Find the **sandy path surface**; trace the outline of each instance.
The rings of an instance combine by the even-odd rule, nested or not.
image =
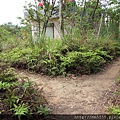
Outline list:
[[[51,78],[51,77],[38,74],[31,74],[25,71],[19,70],[17,70],[18,74],[23,77],[28,77],[31,81],[35,81],[39,86],[40,88],[43,87],[43,90],[45,93],[46,98],[52,111],[51,112],[51,113],[58,114],[100,114],[107,113],[107,105],[105,100],[107,91],[109,91],[112,85],[113,86],[115,83],[117,75],[118,76],[120,69],[120,58],[117,59],[117,60],[110,64],[106,70],[102,72],[95,75],[93,75],[87,76],[89,75],[84,75],[80,77],[75,77],[71,75],[68,77],[64,77],[60,76],[53,78]]]

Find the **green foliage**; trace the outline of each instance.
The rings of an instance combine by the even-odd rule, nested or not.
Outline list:
[[[120,75],[117,79],[120,84]]]
[[[9,66],[8,69],[6,65],[6,69],[3,70],[3,67],[0,73],[0,80],[2,80],[4,82],[13,82],[17,80],[17,76],[16,78],[17,74],[15,72],[14,68],[10,68]]]
[[[36,38],[41,38],[42,35],[46,36],[45,35],[47,26],[48,26],[50,19],[51,21],[52,16],[56,10],[55,7],[55,3],[56,1],[53,2],[51,6],[50,1],[44,1],[44,7],[36,7],[36,3],[34,4],[29,3],[28,5],[24,6],[24,10],[26,14],[27,12],[27,15],[25,19],[22,19],[20,18],[18,19],[21,19],[21,20],[23,24],[24,22],[24,20],[27,22],[25,23],[30,23],[31,26],[31,20],[32,21],[33,21],[36,27],[37,26],[38,26],[38,30],[35,36],[33,37]],[[42,27],[41,25],[42,22]],[[29,24],[25,24],[27,25]]]
[[[120,73],[119,75],[116,82],[116,86],[112,89],[112,94],[113,92],[112,96],[113,95],[110,100],[112,100],[112,107],[110,107],[109,106],[108,111],[113,114],[120,115]]]
[[[24,78],[18,78],[20,77],[16,76],[15,71],[14,69],[9,67],[9,65],[2,62],[0,62],[0,97],[0,105],[1,105],[0,109],[1,113],[0,114],[8,114],[9,111],[9,114],[17,116],[19,120],[21,120],[21,116],[32,116],[32,114],[40,114],[42,113],[44,115],[48,114],[49,110],[49,109],[47,106],[46,108],[47,102],[45,98],[42,93],[43,93],[41,88],[41,90],[38,89],[37,85],[29,80],[30,79]],[[41,110],[39,106],[41,106],[42,109]],[[20,79],[19,81],[17,80]]]
[[[4,41],[3,40],[7,41],[11,35],[9,31],[7,31],[4,27],[0,26],[0,41]]]
[[[9,89],[11,84],[9,83],[0,81],[0,90],[4,90],[8,88]]]
[[[24,102],[22,105],[21,103],[18,107],[16,104],[14,104],[14,108],[10,109],[14,111],[15,115],[17,115],[19,120],[21,120],[21,115],[25,115],[28,114],[28,110],[27,106],[25,106]]]
[[[102,64],[103,66],[105,62],[106,62],[100,53],[97,53],[97,51],[95,51],[89,50],[91,51],[79,52],[69,52],[65,55],[67,56],[64,56],[61,58],[62,62],[62,66],[64,66],[68,69],[66,70],[79,74],[89,74],[98,72],[102,67]],[[103,52],[102,50],[101,53]]]
[[[40,105],[39,109],[38,107],[38,112],[41,116],[42,114],[46,116],[46,114],[47,116],[50,110],[50,108],[46,106],[44,109],[42,105]]]
[[[120,40],[118,39],[120,39],[119,32],[120,34],[119,27],[119,11],[120,13],[119,5],[119,1],[117,0],[111,0],[104,2],[98,1],[100,0],[94,1],[96,0],[92,1],[88,0],[89,1],[84,0],[82,1],[77,1],[77,4],[75,5],[72,4],[67,2],[65,3],[64,4],[65,7],[63,11],[62,12],[64,17],[63,22],[64,20],[64,27],[67,33],[67,35],[71,37],[74,33],[74,29],[78,29],[76,30],[78,31],[80,36],[83,36],[83,33],[85,38],[87,31],[91,30],[93,31],[92,34],[97,37],[105,36],[107,35],[111,35],[112,38]]]
[[[67,34],[62,36],[62,40],[50,40],[45,37],[45,33],[47,25],[51,19],[53,13],[59,9],[55,5],[55,0],[52,6],[50,5],[49,1],[45,1],[44,4],[45,8],[43,7],[44,14],[41,13],[42,8],[36,10],[36,6],[31,3],[24,7],[27,14],[27,18],[26,23],[23,19],[22,22],[25,22],[27,26],[21,27],[15,26],[10,23],[0,26],[1,37],[0,40],[0,48],[2,52],[0,53],[1,61],[9,62],[11,66],[18,68],[27,69],[27,70],[46,74],[55,76],[56,75],[65,75],[68,73],[73,73],[77,75],[82,74],[89,74],[96,73],[101,70],[104,66],[117,57],[120,56],[120,42],[113,40],[115,35],[117,40],[119,37],[118,22],[119,24],[118,14],[119,8],[118,3],[111,1],[110,0],[110,4],[115,4],[115,7],[107,7],[104,10],[105,6],[99,0],[95,1],[83,1],[78,4],[71,4],[65,3],[64,8],[61,14],[63,14],[64,24],[65,30]],[[31,31],[31,27],[30,22],[31,20],[37,23],[38,25],[39,36],[36,40],[32,40]],[[17,36],[17,37],[11,37],[11,34]],[[97,34],[100,28],[100,35]],[[43,26],[40,26],[40,23],[43,23]],[[101,29],[100,27],[100,23],[102,23]],[[108,19],[108,15],[110,18]],[[3,73],[6,74],[8,73]],[[2,74],[1,77],[2,79]]]
[[[22,38],[22,34],[21,29],[22,31],[21,27],[20,27],[16,25],[17,26],[13,25],[11,24],[13,23],[7,23],[9,24],[0,25],[0,51],[2,51],[6,50],[11,49],[15,46],[16,46],[21,42],[18,40]]]
[[[2,58],[3,61],[10,62],[11,65],[18,68],[22,68],[30,70],[35,72],[42,73],[55,76],[56,75],[65,75],[68,73],[73,73],[77,75],[82,74],[89,74],[96,73],[101,70],[104,66],[114,59],[120,55],[120,43],[116,41],[110,40],[109,39],[111,38],[107,37],[99,38],[99,40],[97,40],[93,37],[92,36],[87,39],[89,40],[84,40],[84,41],[77,37],[73,39],[74,38],[65,37],[65,41],[57,40],[53,40],[45,39],[43,42],[42,40],[30,47],[24,46],[22,48],[18,47],[13,48],[12,50],[6,53],[2,52],[1,54]]]
[[[116,106],[117,107],[113,107],[109,108],[109,112],[113,114],[117,114],[120,115],[120,107]]]

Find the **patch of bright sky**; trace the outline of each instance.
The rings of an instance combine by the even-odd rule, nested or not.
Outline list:
[[[34,2],[34,0],[1,0],[0,3],[0,25],[5,23],[12,22],[12,24],[17,25],[17,24],[20,25],[20,20],[16,18],[18,17],[20,17],[24,18],[24,14],[23,10],[24,10],[23,6],[25,5],[25,1],[33,3],[31,2]]]
[[[24,8],[23,6],[25,6],[25,1],[27,1],[27,3],[34,3],[34,0],[1,0],[0,3],[0,25],[5,23],[12,22],[12,24],[17,25],[17,24],[20,25],[20,20],[16,17],[20,17],[24,18],[24,10],[23,12]],[[100,0],[103,1],[108,1],[106,0]],[[76,0],[78,1],[80,0]]]

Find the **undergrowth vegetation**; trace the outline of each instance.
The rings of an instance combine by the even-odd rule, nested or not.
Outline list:
[[[113,106],[109,107],[109,112],[113,114],[117,114],[120,115],[120,74],[117,80],[116,85],[113,91],[112,89],[112,93],[113,92],[111,97],[112,101],[112,105]]]
[[[5,115],[10,115],[9,118],[9,119],[13,120],[18,118],[18,120],[22,120],[20,119],[24,116],[26,116],[26,119],[31,119],[33,114],[34,116],[35,114],[39,115],[43,115],[44,116],[48,114],[50,110],[47,104],[47,102],[43,94],[43,93],[42,89],[38,89],[37,85],[29,80],[30,79],[24,78],[19,78],[16,73],[14,69],[10,67],[9,66],[8,64],[1,62],[0,63],[0,115],[4,115],[3,119],[4,118],[5,120]],[[8,116],[6,116],[6,119],[8,119]],[[2,120],[1,116],[0,119]]]
[[[45,0],[43,10],[43,14],[41,14],[42,7],[38,9],[36,5],[29,4],[24,6],[25,19],[19,18],[23,26],[14,25],[10,22],[6,24],[0,26],[0,114],[11,114],[21,120],[23,115],[29,117],[35,114],[46,115],[48,114],[50,110],[48,107],[46,99],[44,97],[42,89],[38,89],[37,85],[26,78],[19,78],[15,72],[15,68],[24,69],[29,71],[52,76],[72,74],[76,75],[91,74],[97,73],[101,70],[113,60],[119,56],[120,56],[120,44],[119,37],[120,39],[119,20],[119,2],[110,0],[105,2],[98,1],[82,1],[73,6],[73,5],[68,4],[69,0],[66,2],[60,1],[61,11],[60,19],[58,20],[60,24],[57,27],[55,22],[55,29],[57,28],[58,33],[61,34],[61,39],[55,39],[51,40],[44,36],[48,27],[54,26],[54,24],[51,24],[52,20],[52,16],[56,15],[58,11],[58,7],[54,1],[52,1],[52,6],[50,2]],[[114,102],[114,107],[110,108],[111,113],[120,114],[120,102],[116,101],[118,102]],[[115,100],[119,99],[120,91],[116,91],[118,96]],[[32,35],[33,30],[37,34],[33,36]],[[59,32],[59,28],[61,29]]]
[[[69,73],[77,75],[88,74],[96,73],[102,69],[107,64],[114,59],[120,55],[120,45],[119,41],[111,40],[109,35],[109,37],[99,37],[101,38],[97,39],[94,37],[89,37],[90,35],[85,39],[77,36],[75,38],[74,34],[73,36],[66,36],[63,40],[59,40],[55,39],[53,40],[42,38],[37,42],[35,44],[34,40],[33,43],[26,42],[22,41],[16,46],[11,49],[4,50],[1,54],[0,53],[2,61],[9,62],[13,67],[25,69],[39,73],[41,73],[54,76],[59,75],[65,75]]]
[[[19,78],[15,72],[14,68],[25,69],[29,71],[55,76],[60,75],[74,74],[75,75],[91,74],[96,73],[103,69],[107,65],[114,59],[120,56],[120,41],[113,40],[112,35],[108,36],[100,36],[97,38],[93,35],[91,31],[83,31],[83,33],[77,32],[68,36],[64,36],[63,39],[55,39],[51,40],[43,36],[39,39],[35,41],[31,39],[31,35],[27,34],[22,36],[22,31],[19,36],[16,33],[15,35],[11,34],[7,31],[1,27],[0,46],[0,114],[11,114],[16,117],[20,120],[24,116],[30,117],[35,114],[46,115],[48,114],[50,110],[47,106],[47,102],[43,95],[43,91],[38,89],[37,85],[33,83],[25,78]],[[114,101],[115,106],[110,109],[111,113],[120,114],[120,107],[118,101],[116,104]],[[117,91],[119,97],[120,91]]]

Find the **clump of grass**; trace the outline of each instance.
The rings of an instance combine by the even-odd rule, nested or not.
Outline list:
[[[120,115],[120,106],[117,106],[109,108],[109,112],[113,114]]]

